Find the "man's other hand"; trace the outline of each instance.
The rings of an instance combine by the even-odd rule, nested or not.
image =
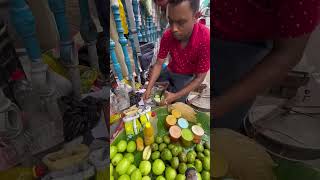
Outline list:
[[[176,100],[178,99],[177,95],[176,93],[172,93],[167,91],[165,93],[165,97],[160,103],[160,105],[167,105],[172,103]]]

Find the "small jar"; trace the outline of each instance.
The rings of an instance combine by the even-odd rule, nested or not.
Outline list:
[[[192,144],[194,136],[192,132],[190,131],[192,130],[186,129],[182,129],[181,134],[182,143],[184,147],[190,147],[193,143]]]
[[[127,116],[123,118],[125,133],[126,131],[126,136],[129,136],[130,137],[134,135],[135,133],[134,129],[133,122],[134,117]]]
[[[176,125],[177,120],[176,119],[173,115],[168,115],[166,118],[166,123],[165,123],[167,128],[170,129],[170,127]]]
[[[203,134],[204,136],[204,132],[203,128],[197,125],[193,125],[191,129],[194,135],[193,141],[195,142],[193,143],[199,144],[201,141]]]
[[[151,114],[150,121],[152,125],[154,128],[154,133],[157,134],[157,124],[158,120],[156,112],[152,111]]]
[[[177,123],[180,128],[183,129],[188,128],[189,124],[187,120],[183,118],[179,118],[178,121],[178,123]]]
[[[171,141],[176,142],[180,139],[181,135],[181,130],[178,126],[174,125],[175,126],[171,126],[169,130],[169,134],[170,134]]]

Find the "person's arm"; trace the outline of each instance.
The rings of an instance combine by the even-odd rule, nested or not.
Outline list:
[[[176,100],[186,95],[187,95],[193,90],[200,86],[202,82],[203,82],[205,78],[207,73],[198,73],[195,78],[188,84],[182,89],[179,91],[175,93],[170,92],[166,92],[165,98],[161,103],[162,105],[166,104],[170,104]]]
[[[149,80],[148,87],[147,85],[146,91],[143,96],[143,100],[145,100],[149,99],[151,92],[152,88],[159,77],[162,69],[162,66],[169,52],[170,48],[170,40],[171,34],[169,30],[168,30],[166,31],[165,31],[162,38],[161,37],[159,52],[157,56],[157,59],[151,71],[151,76]]]
[[[152,88],[159,77],[159,76],[161,72],[163,63],[164,63],[164,59],[159,59],[159,57],[154,65],[153,64],[150,80],[149,78],[149,82],[146,90],[149,91],[151,91]]]
[[[307,42],[309,38],[309,35],[304,35],[297,38],[278,40],[274,41],[274,46],[270,53],[258,64],[255,67],[251,72],[246,75],[243,79],[228,90],[221,96],[217,97],[213,101],[211,107],[213,111],[213,117],[218,118],[222,116],[227,112],[231,111],[234,108],[246,102],[255,98],[257,94],[271,87],[277,83],[279,83],[285,78],[287,74],[301,59]]]
[[[177,97],[177,99],[184,96],[189,94],[192,91],[201,85],[201,84],[204,80],[207,74],[208,73],[199,73],[201,74],[197,74],[195,78],[181,90],[176,93],[175,93]]]

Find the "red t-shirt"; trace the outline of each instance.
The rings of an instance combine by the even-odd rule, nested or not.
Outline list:
[[[320,1],[318,0],[213,0],[211,12],[214,36],[221,39],[234,40],[262,40],[282,38],[295,37],[312,32],[319,23]]]
[[[164,33],[160,43],[160,47],[158,55],[158,59],[165,59],[170,52],[171,59],[169,60],[168,69],[172,72],[182,74],[192,74],[203,73],[207,72],[210,68],[210,30],[205,26],[197,22],[194,26],[193,31],[185,48],[182,48],[179,41],[175,39],[170,29],[167,29]]]

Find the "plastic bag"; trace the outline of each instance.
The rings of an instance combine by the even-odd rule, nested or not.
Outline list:
[[[93,151],[90,155],[89,158],[89,162],[95,167],[96,171],[96,180],[103,180],[108,179],[109,175],[110,174],[108,174],[110,170],[108,166],[109,163],[108,158],[109,154],[107,148],[107,147]]]
[[[146,12],[146,16],[152,16],[152,0],[141,0],[142,3],[145,8]]]
[[[2,171],[8,169],[13,166],[17,164],[18,162],[18,158],[17,160],[18,155],[14,147],[6,142],[2,141],[2,139],[0,139],[0,160],[1,158],[0,165],[0,171]]]
[[[56,171],[63,170],[70,167],[76,166],[83,163],[87,161],[88,156],[89,152],[89,148],[85,145],[84,144],[80,144],[77,146],[71,146],[73,147],[68,149],[68,148],[46,155],[42,160],[46,165],[49,169],[51,171]]]
[[[142,126],[139,120],[139,115],[133,115],[135,116],[131,116],[123,118],[125,129],[126,135],[130,137],[134,136],[135,135],[139,134],[140,131],[141,133],[141,128]]]

